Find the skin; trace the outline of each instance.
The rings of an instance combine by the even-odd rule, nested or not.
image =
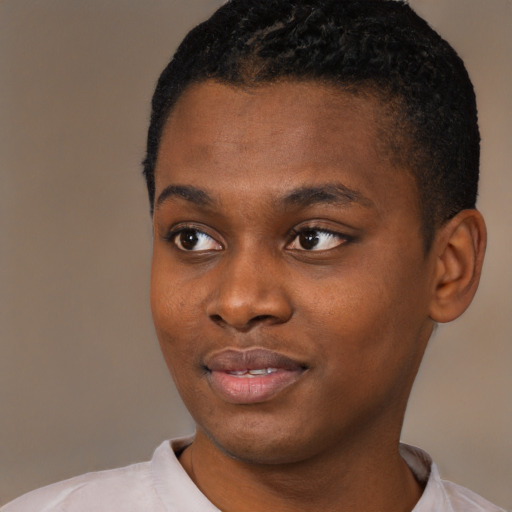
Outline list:
[[[479,264],[485,243],[483,222],[477,211],[438,230],[432,249],[425,253],[416,185],[409,171],[393,165],[382,139],[383,109],[373,97],[352,95],[315,83],[284,82],[245,90],[207,81],[184,91],[165,126],[157,160],[151,298],[154,323],[164,356],[181,396],[198,425],[196,439],[180,458],[183,467],[208,498],[223,511],[278,510],[410,511],[423,492],[398,453],[399,435],[410,390],[436,319],[447,321],[467,308],[478,282],[469,268]],[[232,403],[212,385],[212,374],[205,368],[212,355],[227,348],[237,351],[258,348],[269,349],[301,363],[301,370],[289,386],[256,403]],[[473,262],[462,270],[462,255]],[[462,276],[467,290],[461,293]],[[452,243],[457,233],[460,244]],[[448,287],[457,281],[456,291]]]

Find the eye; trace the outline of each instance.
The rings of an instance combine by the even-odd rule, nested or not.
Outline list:
[[[178,231],[170,235],[169,237],[178,248],[183,251],[193,251],[197,252],[202,251],[218,251],[223,249],[222,245],[210,236],[200,230],[192,228],[183,228]]]
[[[315,251],[323,251],[333,249],[347,242],[348,238],[341,234],[325,230],[312,228],[307,228],[296,232],[294,238],[287,248],[292,250]]]

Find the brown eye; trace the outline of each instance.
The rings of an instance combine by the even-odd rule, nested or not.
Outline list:
[[[348,241],[344,235],[320,229],[304,229],[297,233],[291,244],[287,247],[289,249],[307,251],[321,251],[333,249]]]
[[[194,230],[187,230],[180,232],[177,238],[179,239],[178,245],[182,248],[186,250],[193,250],[198,242],[199,238]]]
[[[173,241],[180,250],[187,251],[214,251],[221,250],[222,246],[214,239],[205,233],[196,229],[187,228],[181,230],[174,235]]]
[[[313,230],[308,231],[304,231],[298,236],[298,240],[301,247],[306,250],[311,250],[315,248],[318,244],[320,239],[317,232]]]

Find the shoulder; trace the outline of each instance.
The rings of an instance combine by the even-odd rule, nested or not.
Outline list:
[[[112,470],[89,473],[38,489],[22,496],[2,508],[0,512],[27,512],[31,511],[46,512],[58,512],[62,511],[77,512],[93,510],[100,512],[113,510],[112,506],[115,499],[117,508],[128,511],[132,510],[130,504],[139,499],[142,494],[147,494],[150,476],[147,462]]]
[[[491,503],[472,491],[455,483],[441,479],[437,466],[426,452],[416,447],[400,444],[400,453],[417,479],[424,487],[424,493],[412,512],[429,512],[433,511],[440,512],[505,512],[505,510]]]
[[[180,464],[178,458],[182,450],[192,442],[192,437],[164,441],[155,451],[151,461],[112,470],[90,473],[48,486],[24,495],[1,508],[0,512],[136,512],[146,510],[157,512],[184,510],[191,512],[220,512],[201,492],[195,485]]]
[[[47,486],[24,495],[1,508],[1,512],[88,512],[92,510],[96,512],[113,512],[117,510],[128,512],[144,509],[157,511],[164,510],[159,504],[159,500],[154,487],[154,462],[139,463],[116,469],[89,473]],[[162,452],[170,451],[170,443],[166,442],[158,447],[153,458],[158,454],[162,457]]]
[[[449,481],[441,480],[445,492],[453,508],[454,512],[505,512],[505,510],[493,504],[471,490]]]

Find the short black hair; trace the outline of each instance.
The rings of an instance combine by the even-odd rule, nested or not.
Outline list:
[[[231,0],[222,6],[207,20],[190,31],[159,78],[153,98],[144,170],[152,211],[155,198],[154,172],[161,135],[170,112],[183,91],[190,85],[210,80],[242,87],[264,85],[283,80],[317,81],[334,85],[350,92],[370,92],[387,105],[393,121],[384,134],[396,157],[412,172],[417,184],[424,233],[428,247],[436,228],[462,210],[475,207],[478,186],[480,142],[475,94],[464,64],[453,48],[402,0]]]

